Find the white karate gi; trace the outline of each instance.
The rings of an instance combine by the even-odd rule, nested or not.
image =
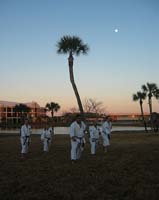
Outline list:
[[[109,122],[105,121],[102,125],[102,131],[103,145],[105,147],[110,145],[109,138],[111,133],[111,129],[112,127],[111,122]]]
[[[96,153],[96,149],[99,142],[99,133],[100,131],[98,125],[97,127],[93,126],[90,126],[89,129],[90,137],[89,141],[90,139],[91,149],[91,154],[95,154]]]
[[[85,140],[84,136],[84,132],[86,128],[86,124],[85,126],[84,122],[81,122],[81,127],[76,121],[72,123],[70,127],[70,131],[71,143],[71,160],[76,160],[80,158],[81,156],[81,152],[83,151],[84,147]],[[74,139],[71,138],[74,137]]]
[[[31,126],[30,125],[26,126],[25,123],[21,128],[21,138],[20,136],[22,150],[21,151],[22,154],[24,154],[28,153],[28,149],[30,140],[31,128]]]
[[[47,129],[43,129],[41,136],[41,139],[43,143],[43,151],[48,152],[49,150],[49,148],[51,144],[52,137],[53,131],[52,127],[51,127]]]

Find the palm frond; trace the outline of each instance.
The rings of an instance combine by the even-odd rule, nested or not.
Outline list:
[[[159,89],[158,88],[154,91],[154,95],[156,99],[159,99]]]
[[[57,53],[62,54],[69,54],[71,52],[74,54],[78,55],[77,56],[81,53],[84,54],[88,54],[86,53],[90,50],[89,49],[88,45],[83,43],[83,42],[80,38],[76,36],[72,36],[66,35],[67,36],[63,36],[60,40],[61,41],[58,41],[56,45],[57,47]]]
[[[133,97],[133,101],[138,101],[139,98],[138,97],[136,94],[133,94],[132,99]]]
[[[151,92],[152,92],[156,90],[157,89],[157,85],[154,83],[147,83],[147,87],[150,93]]]
[[[139,91],[135,94],[133,94],[133,101],[144,100],[146,97],[146,93],[145,92],[141,92]]]
[[[142,87],[141,87],[143,91],[147,93],[148,91],[148,89],[146,85],[142,85]]]
[[[59,104],[54,102],[49,102],[51,103],[47,103],[46,106],[45,106],[48,111],[56,111],[56,112],[60,109],[60,105]]]

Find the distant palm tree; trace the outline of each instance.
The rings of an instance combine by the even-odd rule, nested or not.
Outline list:
[[[139,101],[141,111],[142,119],[144,124],[145,130],[147,133],[147,128],[144,116],[143,107],[143,100],[147,99],[146,98],[146,93],[142,92],[138,91],[140,92],[138,92],[135,94],[133,94],[133,101]]]
[[[79,93],[78,92],[74,79],[73,66],[74,57],[73,56],[74,54],[78,56],[79,55],[82,53],[83,54],[87,54],[89,49],[89,48],[86,43],[85,45],[83,42],[79,37],[73,36],[63,36],[57,44],[57,53],[62,54],[69,54],[68,61],[69,70],[70,80],[71,83],[76,97],[80,112],[82,115],[83,116],[84,116],[84,112],[82,104]]]
[[[14,112],[17,113],[19,113],[21,118],[28,116],[27,115],[31,110],[31,108],[24,104],[16,104],[14,108]]]
[[[51,111],[51,115],[53,119],[54,116],[54,112],[56,112],[60,109],[60,105],[58,103],[52,102],[51,103],[47,103],[46,106],[45,106],[48,111]]]
[[[150,116],[151,130],[153,126],[153,123],[151,119],[152,113],[152,97],[158,98],[156,91],[158,91],[158,88],[156,84],[154,83],[147,83],[147,84],[142,86],[143,93],[144,92],[145,92],[148,98],[148,101],[150,113]]]

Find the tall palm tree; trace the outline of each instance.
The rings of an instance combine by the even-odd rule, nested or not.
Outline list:
[[[136,94],[133,94],[133,101],[139,101],[141,112],[142,119],[144,124],[145,130],[147,133],[147,128],[144,116],[143,107],[143,100],[147,99],[146,98],[146,93],[138,91]]]
[[[77,87],[74,80],[73,65],[74,57],[72,56],[77,55],[77,56],[81,54],[87,54],[89,50],[89,49],[88,45],[83,43],[83,42],[79,37],[73,36],[64,36],[58,41],[57,46],[57,53],[62,54],[67,54],[69,55],[68,59],[69,73],[70,77],[70,81],[72,85],[77,101],[81,115],[84,116],[84,112],[82,104],[79,93],[77,89]]]
[[[60,109],[60,105],[58,103],[52,102],[51,103],[47,103],[46,106],[45,106],[48,111],[51,111],[51,115],[53,119],[54,116],[54,112],[56,112]]]
[[[147,84],[142,86],[143,93],[144,92],[145,92],[148,98],[149,109],[150,113],[150,117],[151,129],[153,128],[153,123],[151,118],[152,114],[152,97],[153,97],[157,98],[157,94],[156,91],[158,91],[158,88],[156,84],[154,83],[147,83]]]

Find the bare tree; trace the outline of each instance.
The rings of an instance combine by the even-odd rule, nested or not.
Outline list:
[[[87,97],[84,101],[84,104],[83,102],[85,112],[89,112],[98,114],[102,114],[105,113],[106,109],[103,105],[103,102],[99,101],[98,101],[95,99],[89,98],[88,100]]]

